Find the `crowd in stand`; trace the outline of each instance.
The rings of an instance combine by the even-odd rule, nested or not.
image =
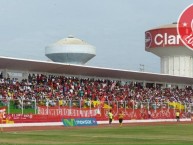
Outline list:
[[[165,103],[169,102],[192,103],[193,91],[190,87],[186,87],[182,89],[178,89],[178,87],[172,88],[165,88],[158,86],[152,86],[148,87],[136,82],[130,82],[114,80],[103,79],[89,78],[83,78],[64,76],[60,76],[37,74],[29,74],[28,79],[24,79],[20,81],[16,79],[4,78],[0,75],[0,100],[17,100],[14,102],[16,107],[20,106],[23,99],[26,107],[30,106],[33,100],[37,100],[38,105],[55,106],[68,106],[70,101],[70,105],[79,106],[87,106],[87,107],[96,105],[91,102],[93,101],[108,102],[108,106],[109,105],[113,107],[122,106],[130,108],[136,107],[137,108],[141,101],[142,102],[157,103],[157,106],[159,106],[160,102]],[[1,103],[6,103],[6,101],[1,101]]]

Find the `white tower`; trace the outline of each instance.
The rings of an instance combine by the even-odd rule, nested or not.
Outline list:
[[[94,47],[93,46],[88,44],[84,41],[74,37],[70,36],[67,38],[65,38],[56,42],[56,43],[50,45],[45,48],[45,55],[50,59],[55,62],[69,63],[74,64],[84,64],[91,59],[96,55],[96,51]]]
[[[162,26],[149,30],[145,32],[145,50],[153,53],[161,58],[161,73],[180,76],[191,77],[193,76],[193,51],[188,48],[184,45],[180,39],[180,37],[177,33],[177,25],[178,24],[175,23],[171,24]]]

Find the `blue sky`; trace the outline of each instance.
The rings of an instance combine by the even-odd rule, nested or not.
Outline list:
[[[46,46],[70,35],[72,35],[81,39],[96,47],[96,56],[85,65],[103,67],[122,69],[133,70],[138,71],[142,63],[145,67],[145,71],[152,72],[160,72],[160,59],[155,55],[145,51],[144,36],[145,31],[154,27],[171,23],[176,22],[181,12],[188,6],[192,4],[192,0],[181,1],[173,0],[0,0],[0,56],[4,56],[40,60],[48,60],[45,54],[45,46]]]

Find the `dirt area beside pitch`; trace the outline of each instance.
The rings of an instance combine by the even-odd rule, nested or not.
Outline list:
[[[25,131],[33,131],[50,130],[58,130],[75,129],[79,129],[87,127],[88,128],[92,128],[107,127],[110,125],[108,124],[99,124],[101,125],[93,126],[76,127],[67,127],[60,125],[62,126],[31,126],[15,127],[4,127],[1,131],[6,132],[10,132],[14,131],[12,132]],[[181,121],[179,122],[155,122],[139,123],[127,123],[123,124],[123,128],[125,126],[146,126],[161,125],[182,124],[189,124],[193,123],[192,121]],[[117,127],[120,125],[116,123],[117,124],[113,124],[110,126],[114,126]]]

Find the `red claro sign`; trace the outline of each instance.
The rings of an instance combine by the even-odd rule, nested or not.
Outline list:
[[[171,27],[173,28],[163,28],[150,30],[145,32],[145,47],[146,49],[150,48],[163,47],[180,46],[184,46],[180,39],[180,37],[177,33],[177,31],[175,27]]]
[[[181,14],[178,19],[178,23],[177,28],[178,36],[179,34],[181,39],[183,43],[183,44],[192,50],[193,50],[193,5],[191,5],[187,7]]]

